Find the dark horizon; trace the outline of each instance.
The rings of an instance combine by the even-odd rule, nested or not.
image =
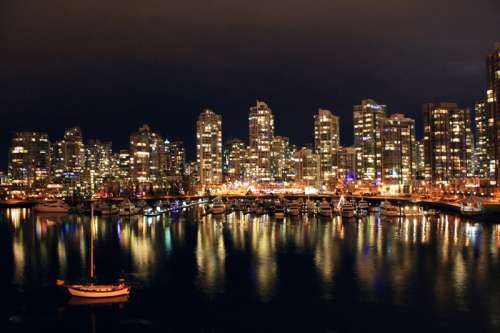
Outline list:
[[[146,122],[166,139],[184,141],[190,159],[194,157],[195,120],[204,107],[212,108],[223,117],[223,140],[235,137],[248,140],[248,108],[258,99],[268,102],[275,116],[276,134],[290,137],[291,142],[298,145],[313,141],[313,116],[320,106],[341,117],[341,142],[345,145],[353,144],[352,106],[369,97],[388,106],[388,114],[401,113],[416,119],[417,137],[422,135],[422,104],[428,102],[453,102],[472,109],[475,102],[484,98],[486,83],[485,57],[500,38],[500,3],[496,1],[435,0],[431,5],[416,0],[377,2],[366,0],[332,2],[320,0],[313,5],[303,0],[276,0],[259,3],[219,0],[200,7],[196,2],[168,3],[152,0],[136,3],[130,0],[101,2],[93,0],[68,3],[62,0],[17,2],[8,0],[1,5],[0,18],[0,117],[0,170],[6,170],[8,149],[13,132],[25,130],[47,132],[52,142],[61,138],[66,127],[81,126],[85,142],[92,138],[113,142],[114,150],[128,147],[129,134]]]

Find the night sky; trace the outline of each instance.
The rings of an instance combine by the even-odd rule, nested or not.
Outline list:
[[[191,158],[194,154],[195,121],[202,108],[208,107],[223,115],[223,138],[238,137],[248,140],[248,109],[258,98],[268,102],[275,115],[277,135],[289,136],[295,144],[312,142],[313,116],[318,107],[326,107],[341,117],[341,139],[344,144],[352,144],[352,106],[366,97],[388,105],[389,113],[401,112],[417,119],[417,129],[421,132],[421,104],[430,101],[455,101],[464,106],[471,106],[485,94],[485,55],[493,50],[493,43],[500,40],[500,1],[496,0],[209,0],[202,1],[131,0],[1,0],[0,8],[0,169],[6,169],[8,144],[14,131],[32,130],[49,132],[51,140],[59,139],[66,127],[80,125],[86,142],[90,137],[113,141],[115,149],[128,147],[128,134],[144,123],[148,123],[165,138],[184,140]]]

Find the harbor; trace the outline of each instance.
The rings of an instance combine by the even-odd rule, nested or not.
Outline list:
[[[51,213],[90,213],[90,202],[94,206],[98,215],[119,215],[123,216],[134,215],[156,216],[166,213],[176,213],[180,210],[198,206],[203,207],[203,214],[209,213],[215,201],[219,203],[225,207],[219,210],[220,214],[231,210],[244,211],[245,206],[259,205],[264,206],[261,214],[268,213],[274,214],[274,209],[269,210],[269,206],[283,206],[296,202],[299,206],[296,211],[307,213],[306,205],[312,205],[314,214],[319,214],[319,206],[323,200],[330,204],[332,211],[338,210],[346,203],[352,203],[356,209],[359,203],[365,203],[372,208],[379,207],[381,203],[388,202],[400,207],[420,207],[423,215],[425,210],[440,210],[461,216],[472,217],[479,221],[495,223],[500,222],[496,216],[500,211],[500,203],[489,201],[475,201],[480,203],[480,207],[474,212],[468,212],[463,210],[465,199],[449,201],[411,196],[374,196],[348,195],[315,194],[313,195],[297,194],[277,195],[273,194],[265,195],[236,195],[203,196],[196,195],[192,196],[147,196],[140,199],[116,198],[85,200],[71,206],[62,200],[0,200],[0,207],[8,208],[35,207],[42,205]],[[50,206],[59,203],[61,209]]]

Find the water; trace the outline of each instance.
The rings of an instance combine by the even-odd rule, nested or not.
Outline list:
[[[192,212],[177,218],[96,218],[94,233],[97,275],[102,282],[115,281],[123,272],[134,287],[129,303],[97,306],[69,305],[71,299],[54,285],[57,277],[73,282],[87,279],[89,269],[89,216],[36,216],[27,209],[7,209],[0,212],[0,239],[1,325],[10,331],[93,332],[272,332],[290,331],[313,332],[420,331],[491,332],[500,331],[500,225],[469,222],[454,216],[442,215],[437,219],[413,218],[381,222],[376,216],[350,221],[337,218],[326,221],[308,217],[279,224],[268,217],[253,218],[234,213],[219,219],[208,217],[197,219]]]

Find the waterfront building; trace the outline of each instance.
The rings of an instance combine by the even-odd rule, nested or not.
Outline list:
[[[491,185],[500,184],[500,100],[499,102],[500,94],[500,43],[495,43],[495,50],[487,56],[487,81],[486,102],[486,106],[489,119],[488,120],[490,144],[490,151],[489,155],[491,156],[490,165],[490,172],[493,173],[491,181],[492,181]]]
[[[381,105],[371,99],[367,99],[362,101],[360,105],[356,105],[353,110],[354,128],[354,145],[356,149],[356,168],[358,177],[366,181],[380,181],[382,177],[383,137],[384,122],[386,109],[386,105]]]
[[[118,176],[122,184],[122,186],[124,186],[130,182],[130,160],[131,162],[129,151],[125,149],[123,149],[119,151],[118,156]]]
[[[58,184],[62,184],[63,180],[63,176],[65,169],[64,145],[63,139],[58,141],[54,142],[50,145],[51,173],[51,183]]]
[[[425,157],[424,144],[422,140],[418,140],[420,141],[416,141],[414,146],[413,153],[413,170],[414,174],[412,178],[421,180],[425,179]]]
[[[199,183],[204,188],[208,187],[211,185],[218,185],[222,183],[222,120],[221,116],[208,109],[206,109],[199,115],[196,126],[197,150],[197,156]]]
[[[272,140],[271,147],[271,175],[273,180],[279,182],[286,180],[286,178],[290,157],[291,159],[291,153],[289,147],[289,138],[281,136],[274,136]]]
[[[85,192],[91,195],[95,193],[104,182],[104,178],[112,176],[113,163],[112,142],[100,142],[100,140],[90,140],[85,147],[85,166],[83,174],[83,187]]]
[[[245,172],[246,147],[244,142],[241,140],[236,138],[226,141],[224,149],[224,159],[223,168],[224,180],[227,182],[243,181]]]
[[[129,167],[131,180],[139,191],[145,191],[157,189],[161,179],[163,169],[165,151],[164,142],[160,135],[152,131],[149,125],[144,125],[139,128],[137,132],[132,133],[130,137],[130,146],[129,150],[130,158],[130,163]]]
[[[323,109],[319,109],[317,114],[314,117],[314,135],[315,151],[320,155],[321,173],[321,180],[326,183],[334,181],[338,176],[338,168],[339,136],[339,117],[333,115],[330,110]]]
[[[14,189],[24,190],[35,189],[41,189],[47,185],[50,175],[50,145],[47,133],[33,132],[17,132],[13,136],[9,153],[9,167],[8,171],[11,182]]]
[[[74,127],[65,130],[64,136],[62,142],[62,149],[64,161],[64,170],[62,175],[62,179],[64,194],[68,196],[71,195],[80,194],[82,189],[82,177],[85,165],[85,149],[81,129],[78,127]]]
[[[83,141],[82,133],[80,127],[73,127],[65,131],[63,141],[64,167],[64,172],[66,175],[66,177],[71,176],[78,178],[83,171],[85,162],[85,151]]]
[[[255,106],[250,107],[249,118],[249,158],[251,173],[257,181],[270,181],[272,177],[271,172],[271,150],[272,140],[274,136],[274,117],[272,111],[266,103],[257,100]]]
[[[347,181],[351,181],[357,178],[356,175],[356,148],[352,146],[353,147],[340,147],[339,150],[339,169],[338,167],[339,178]]]
[[[484,101],[482,101],[475,104],[475,136],[474,134],[475,142],[475,175],[480,178],[485,179],[494,179],[495,175],[494,167],[495,167],[493,150],[491,148],[489,128],[490,117]]]
[[[424,117],[424,138],[425,160],[425,175],[426,179],[436,184],[450,185],[453,182],[461,182],[467,177],[472,175],[472,153],[473,149],[471,128],[470,123],[470,113],[468,109],[459,108],[457,104],[453,103],[443,103],[437,104],[429,103],[424,105],[423,109]]]
[[[414,171],[413,150],[416,144],[415,137],[415,120],[404,116],[403,114],[393,114],[385,119],[383,141],[383,173],[384,187],[391,192],[398,193],[410,193],[411,187],[414,177]]]
[[[165,150],[166,156],[165,161],[166,175],[170,178],[179,178],[183,176],[185,171],[186,157],[184,143],[181,141],[171,141],[165,140]]]
[[[320,180],[321,176],[320,167],[320,158],[319,154],[315,153],[313,149],[305,147],[295,150],[293,154],[293,158],[295,170],[294,177],[295,182],[299,183],[305,186],[309,186],[318,187]]]
[[[165,159],[165,152],[164,139],[157,133],[152,133],[150,141],[150,178],[149,180],[152,186],[155,190],[163,188],[163,182]]]

